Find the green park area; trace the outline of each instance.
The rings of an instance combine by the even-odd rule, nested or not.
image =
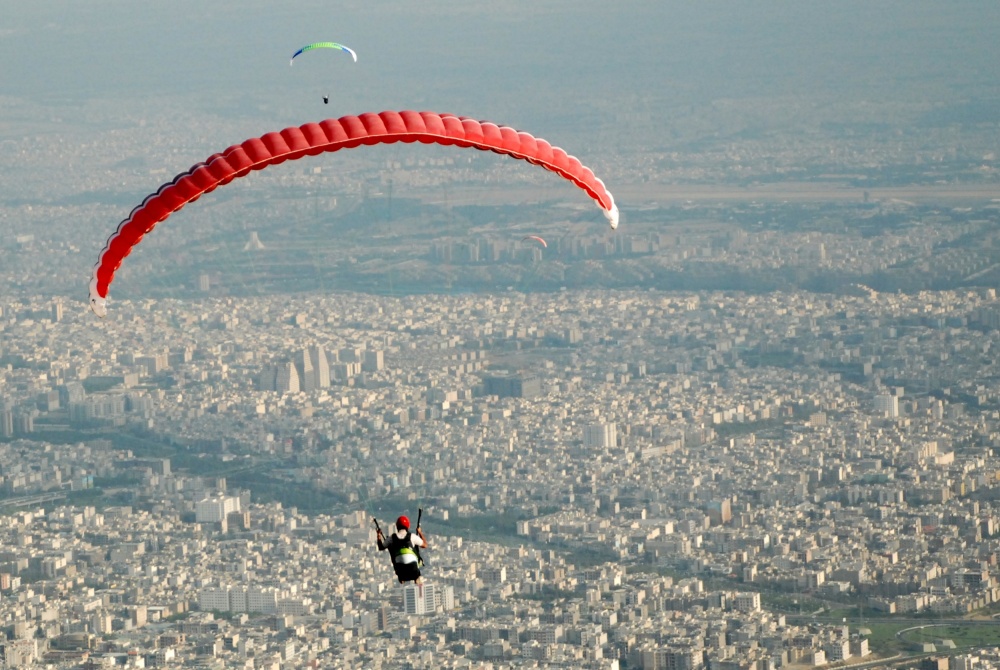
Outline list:
[[[872,622],[866,623],[865,627],[872,632],[868,637],[869,649],[874,653],[887,656],[906,651],[913,651],[912,646],[901,641],[897,635],[900,631],[912,627],[913,623]]]
[[[1000,623],[988,622],[980,624],[973,623],[967,624],[931,624],[902,632],[899,638],[911,647],[927,643],[935,644],[939,652],[949,648],[944,641],[950,641],[958,649],[973,647],[1000,646]]]

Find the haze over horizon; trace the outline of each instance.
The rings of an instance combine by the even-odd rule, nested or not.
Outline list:
[[[290,124],[361,111],[413,108],[460,113],[530,127],[551,135],[563,124],[607,133],[620,115],[645,114],[651,128],[704,112],[715,101],[777,99],[881,105],[889,103],[924,104],[930,109],[995,102],[1000,96],[994,70],[1000,54],[994,28],[1000,24],[1000,8],[993,2],[940,3],[924,0],[898,5],[864,2],[747,3],[623,2],[546,0],[530,3],[503,1],[486,5],[404,1],[325,3],[309,0],[278,4],[260,1],[133,3],[122,0],[97,0],[83,4],[47,1],[9,4],[0,31],[0,97],[63,110],[68,129],[72,129],[72,110],[105,100],[136,109],[177,98],[207,114],[224,117],[259,114]],[[289,67],[287,57],[302,44],[321,40],[341,41],[358,51],[358,63],[339,62],[326,53]],[[17,137],[19,126],[0,125],[0,138]],[[317,104],[326,92],[332,95],[330,106]],[[807,107],[797,114],[804,123],[812,110]]]
[[[854,181],[853,188],[924,188],[928,200],[941,193],[990,195],[991,177],[977,168],[1000,150],[989,129],[1000,120],[1000,86],[991,67],[1000,57],[991,27],[999,24],[1000,7],[991,2],[963,3],[964,12],[928,0],[892,7],[862,1],[789,3],[571,2],[560,0],[475,4],[350,1],[335,8],[314,0],[276,5],[258,0],[135,4],[123,0],[97,0],[86,5],[46,1],[10,7],[0,32],[0,147],[0,168],[7,176],[0,200],[20,207],[0,224],[14,236],[31,235],[57,243],[71,230],[86,248],[96,248],[133,206],[170,176],[235,142],[283,127],[367,111],[414,108],[465,114],[525,129],[575,154],[605,180],[624,210],[691,198],[745,199],[742,189],[768,198],[768,185],[811,178],[811,187],[771,188],[775,200],[827,197],[826,173]],[[314,198],[340,196],[341,204],[372,194],[421,199],[447,208],[462,203],[548,202],[583,209],[590,205],[550,175],[535,179],[531,167],[490,156],[455,156],[446,149],[396,146],[316,158],[309,165],[325,175],[301,187]],[[213,208],[232,198],[266,201],[294,167],[279,166],[181,211],[171,225],[144,245],[155,249],[161,237],[177,234],[181,245],[198,228],[254,223],[245,204],[222,216]],[[358,51],[358,63],[333,52],[311,52],[290,67],[287,59],[298,46],[317,40],[338,40]],[[465,169],[444,168],[412,179],[394,173],[409,161],[446,162],[459,160]],[[53,214],[61,205],[96,205],[71,222]],[[920,166],[943,162],[952,173],[944,180]],[[68,261],[82,274],[92,262],[85,253]],[[232,245],[240,249],[246,236],[241,228]],[[920,198],[900,189],[885,196]],[[557,213],[536,209],[543,221]],[[290,201],[302,194],[279,189]]]

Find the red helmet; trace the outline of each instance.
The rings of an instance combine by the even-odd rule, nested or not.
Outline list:
[[[408,530],[410,526],[410,522],[407,516],[399,516],[396,522],[396,527],[406,529]]]

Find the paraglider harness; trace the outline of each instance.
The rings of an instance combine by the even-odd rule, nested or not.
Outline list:
[[[405,535],[401,538],[396,533],[392,533],[388,541],[386,541],[376,518],[372,517],[377,531],[377,544],[379,551],[388,550],[393,568],[400,583],[415,581],[420,578],[420,569],[425,565],[419,547],[413,547],[411,540],[411,532],[407,529]],[[418,560],[414,563],[397,562],[397,558],[407,554],[415,555]],[[419,531],[422,514],[422,508],[418,508],[418,519],[415,531]]]

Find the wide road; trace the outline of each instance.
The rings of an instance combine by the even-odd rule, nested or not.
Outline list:
[[[36,506],[45,503],[65,498],[69,490],[61,490],[34,494],[0,500],[0,508],[11,507],[15,507]]]

